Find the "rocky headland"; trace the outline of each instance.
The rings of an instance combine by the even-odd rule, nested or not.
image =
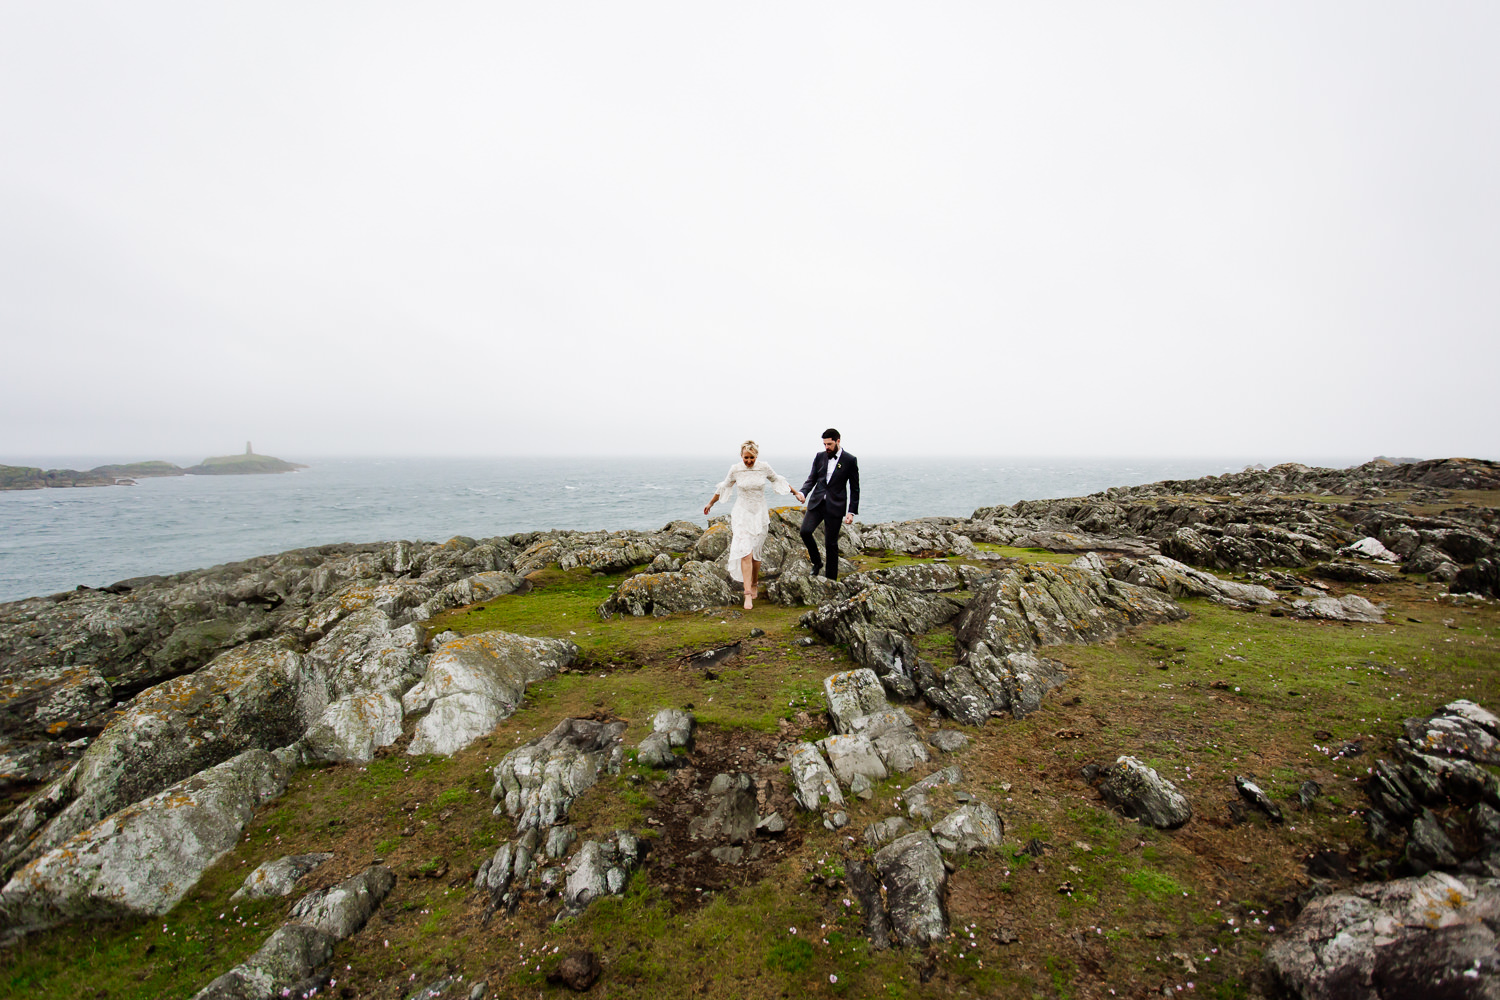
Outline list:
[[[727,518],[642,532],[539,531],[493,537],[335,545],[0,604],[0,926],[11,985],[32,995],[481,997],[605,988],[616,996],[957,995],[1493,996],[1500,987],[1500,653],[1500,465],[1451,459],[1331,470],[1296,465],[978,509],[970,516],[851,526],[838,582],[811,577],[792,508],[774,512],[761,601],[744,613],[721,561],[730,541]]]
[[[247,448],[246,454],[205,458],[199,465],[184,468],[169,462],[157,460],[100,466],[86,471],[67,469],[44,470],[33,467],[0,465],[0,490],[12,490],[129,485],[142,478],[194,475],[226,475],[271,474],[294,471],[308,466],[254,453]]]

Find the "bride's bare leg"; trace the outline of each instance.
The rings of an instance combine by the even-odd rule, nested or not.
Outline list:
[[[748,610],[753,608],[753,598],[756,592],[756,585],[754,581],[754,561],[752,555],[746,555],[741,559],[742,578],[744,589],[744,608]]]
[[[758,598],[760,568],[761,564],[757,559],[752,561],[754,584],[752,592]]]

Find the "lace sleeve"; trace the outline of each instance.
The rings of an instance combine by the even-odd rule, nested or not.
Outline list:
[[[714,488],[714,494],[722,498],[733,484],[736,471],[735,467],[731,466],[726,474],[724,480],[717,484]]]
[[[790,494],[792,491],[791,483],[783,477],[774,472],[769,466],[762,466],[763,470],[766,474],[768,483],[771,485],[775,493],[780,494]]]

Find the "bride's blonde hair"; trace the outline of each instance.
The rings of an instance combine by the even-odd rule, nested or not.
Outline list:
[[[747,440],[740,446],[740,455],[743,456],[747,451],[754,457],[758,457],[759,448],[755,441],[751,440]]]

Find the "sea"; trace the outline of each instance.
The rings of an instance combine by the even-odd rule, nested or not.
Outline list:
[[[0,491],[0,602],[132,578],[190,570],[311,545],[402,539],[440,541],[458,535],[482,537],[545,529],[656,529],[678,518],[706,524],[702,509],[730,463],[721,458],[298,458],[309,467],[293,473],[239,476],[190,476],[142,479],[133,486]],[[978,507],[1032,499],[1081,496],[1107,488],[1243,470],[1245,459],[1148,459],[893,458],[862,456],[860,522],[872,523],[939,515],[968,516]],[[0,457],[2,464],[83,469],[122,459],[115,457]],[[765,456],[794,482],[804,478],[811,455],[794,460]],[[1357,458],[1307,463],[1348,466]],[[714,515],[729,513],[721,503]]]

